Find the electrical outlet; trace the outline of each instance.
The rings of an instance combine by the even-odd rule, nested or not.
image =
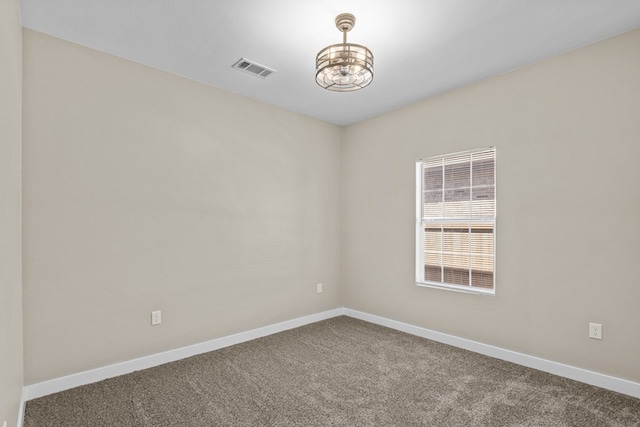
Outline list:
[[[161,311],[157,310],[159,311],[152,311],[151,314],[151,325],[156,325],[161,324]]]
[[[7,427],[7,421],[4,421],[3,423],[3,427]]]
[[[318,283],[317,286],[317,293],[322,293],[323,289],[323,287],[322,283]]]
[[[602,324],[594,323],[590,322],[592,323],[589,323],[589,338],[601,340],[602,338]]]

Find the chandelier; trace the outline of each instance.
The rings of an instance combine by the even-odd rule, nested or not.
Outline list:
[[[325,47],[316,55],[316,82],[322,87],[329,90],[343,92],[359,90],[370,84],[373,79],[373,54],[367,47],[357,44],[347,43],[347,33],[355,26],[355,15],[344,13],[337,16],[335,20],[336,27],[343,33],[343,42]]]

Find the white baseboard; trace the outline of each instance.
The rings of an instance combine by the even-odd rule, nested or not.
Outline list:
[[[345,314],[343,308],[336,309],[314,314],[232,335],[160,353],[94,369],[43,382],[25,386],[23,390],[23,402],[72,388],[92,383],[186,358],[266,336]]]
[[[630,381],[548,360],[458,337],[385,318],[345,308],[344,314],[351,317],[397,330],[428,339],[468,350],[563,377],[603,388],[634,397],[640,398],[640,383]]]
[[[435,341],[443,343],[514,363],[635,397],[640,399],[640,384],[630,381],[528,355],[427,329],[378,316],[346,308],[339,308],[315,314],[200,343],[75,374],[30,385],[24,387],[18,424],[21,427],[25,402],[29,400],[83,385],[171,362],[255,339],[338,316],[345,315]]]
[[[17,427],[23,427],[24,414],[26,402],[26,394],[24,386],[23,388],[20,403],[18,417],[17,423]]]

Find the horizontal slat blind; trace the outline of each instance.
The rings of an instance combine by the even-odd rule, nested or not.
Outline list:
[[[422,234],[423,256],[417,258],[425,264],[418,271],[423,274],[417,280],[435,284],[441,284],[483,289],[492,291],[494,287],[494,269],[495,265],[494,252],[495,210],[495,149],[492,148],[431,158],[423,161],[420,192],[422,209],[418,232]]]

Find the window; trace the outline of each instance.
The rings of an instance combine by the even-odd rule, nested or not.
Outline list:
[[[416,210],[416,281],[418,285],[432,286],[462,291],[494,295],[495,283],[495,220],[496,204],[495,177],[496,173],[495,148],[490,148],[435,157],[418,162],[416,170],[417,183]]]

